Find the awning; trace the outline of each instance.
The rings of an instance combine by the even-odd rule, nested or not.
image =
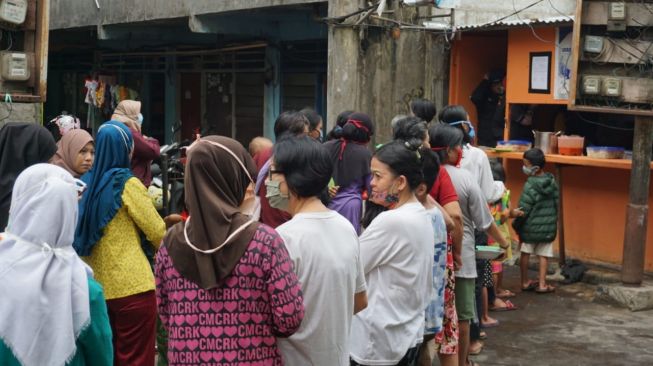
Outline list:
[[[521,26],[553,25],[560,24],[572,24],[574,20],[574,16],[557,16],[555,17],[549,17],[529,19],[519,19],[503,20],[487,23],[471,24],[455,26],[455,30],[481,30],[502,29]]]

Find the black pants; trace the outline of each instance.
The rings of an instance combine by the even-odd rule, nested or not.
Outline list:
[[[419,345],[413,348],[409,349],[405,355],[395,366],[416,366],[419,354]],[[366,366],[361,364],[360,364],[353,360],[350,360],[350,366]]]

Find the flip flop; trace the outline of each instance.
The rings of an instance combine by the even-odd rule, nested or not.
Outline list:
[[[493,307],[489,308],[489,311],[498,312],[509,311],[518,310],[519,308],[510,301],[508,300],[503,301],[505,302],[506,306],[500,307]]]
[[[496,322],[490,323],[482,323],[481,321],[480,328],[482,328],[483,329],[496,327],[500,325],[500,324],[499,320],[496,320]]]
[[[486,332],[482,331],[481,331],[479,335],[479,339],[482,340],[486,340],[488,337]]]
[[[551,293],[555,291],[555,288],[549,285],[548,285],[544,288],[539,288],[539,287],[535,289],[535,292],[539,294]]]
[[[468,350],[468,354],[473,356],[478,355],[483,351],[484,346],[482,343],[477,349],[473,350],[471,348]]]
[[[509,290],[505,290],[500,294],[496,294],[497,297],[505,299],[510,298],[512,298],[516,296],[516,294]]]
[[[538,283],[534,281],[530,281],[526,287],[523,287],[521,288],[522,292],[531,291],[535,291],[538,287],[539,284]]]

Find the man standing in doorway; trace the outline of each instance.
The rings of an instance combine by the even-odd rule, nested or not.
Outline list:
[[[493,70],[487,74],[474,91],[471,96],[471,100],[476,105],[478,120],[478,145],[483,146],[495,147],[498,140],[503,140],[503,136],[505,124],[505,88],[504,84],[505,72],[502,70]]]

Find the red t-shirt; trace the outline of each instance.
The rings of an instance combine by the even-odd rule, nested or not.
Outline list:
[[[439,174],[430,192],[430,194],[442,207],[452,202],[458,201],[458,197],[454,186],[448,173],[444,167],[440,167]]]
[[[260,198],[261,209],[260,214],[260,222],[265,224],[273,228],[276,228],[292,218],[290,214],[284,211],[276,209],[271,207],[266,197],[266,189],[265,184],[261,184],[258,192],[255,192]],[[261,152],[256,155],[254,159],[258,169],[260,170],[263,166],[270,158],[272,155],[272,148]]]

